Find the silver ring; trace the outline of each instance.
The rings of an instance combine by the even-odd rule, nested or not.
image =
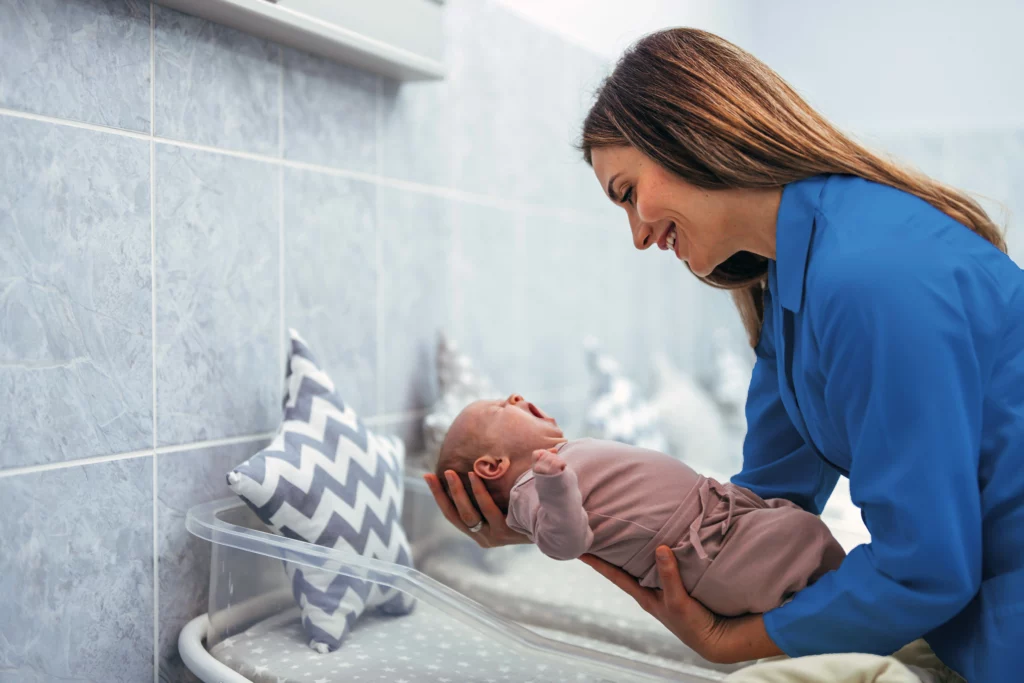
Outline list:
[[[478,533],[482,529],[484,525],[484,521],[480,520],[474,525],[468,528],[469,533]]]

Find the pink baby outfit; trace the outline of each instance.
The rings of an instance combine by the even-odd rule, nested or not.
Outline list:
[[[647,587],[661,587],[653,551],[662,544],[673,548],[685,588],[712,611],[725,616],[765,612],[778,606],[827,572],[838,568],[846,554],[820,519],[783,499],[764,501],[746,488],[704,477],[680,461],[663,454],[615,442],[586,439],[563,443],[558,452],[567,468],[557,475],[522,474],[511,490],[507,522],[510,528],[528,535],[546,555],[565,561],[589,553],[624,569]]]

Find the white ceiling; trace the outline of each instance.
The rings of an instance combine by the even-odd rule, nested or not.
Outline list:
[[[742,45],[745,35],[745,19],[742,12],[737,12],[737,4],[711,0],[630,0],[624,3],[620,0],[496,0],[501,4],[574,42],[612,59],[617,58],[628,45],[646,33],[673,26],[690,26],[712,31]]]

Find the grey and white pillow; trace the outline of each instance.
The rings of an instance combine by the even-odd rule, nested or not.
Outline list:
[[[594,438],[616,441],[661,452],[667,452],[667,442],[660,428],[656,409],[641,396],[636,385],[623,374],[618,363],[609,355],[602,351],[596,339],[588,338],[584,341],[591,377],[591,394],[584,416],[586,435]]]
[[[242,498],[269,527],[287,537],[406,566],[412,566],[410,547],[401,524],[405,448],[401,439],[376,435],[367,429],[351,406],[341,401],[330,378],[322,371],[304,341],[292,330],[283,423],[271,444],[228,474],[229,488]],[[391,588],[334,573],[339,567],[311,568],[285,563],[295,599],[301,609],[303,626],[313,648],[321,652],[336,650],[365,609],[374,607],[387,614],[407,614],[414,605],[412,598]]]

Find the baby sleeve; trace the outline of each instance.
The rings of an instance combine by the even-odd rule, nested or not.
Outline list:
[[[528,535],[545,555],[558,560],[576,559],[588,551],[593,541],[593,533],[589,525],[589,518],[582,504],[582,498],[575,473],[567,467],[563,472],[552,475],[535,474],[531,480],[516,488],[510,501],[508,521],[510,527]]]

